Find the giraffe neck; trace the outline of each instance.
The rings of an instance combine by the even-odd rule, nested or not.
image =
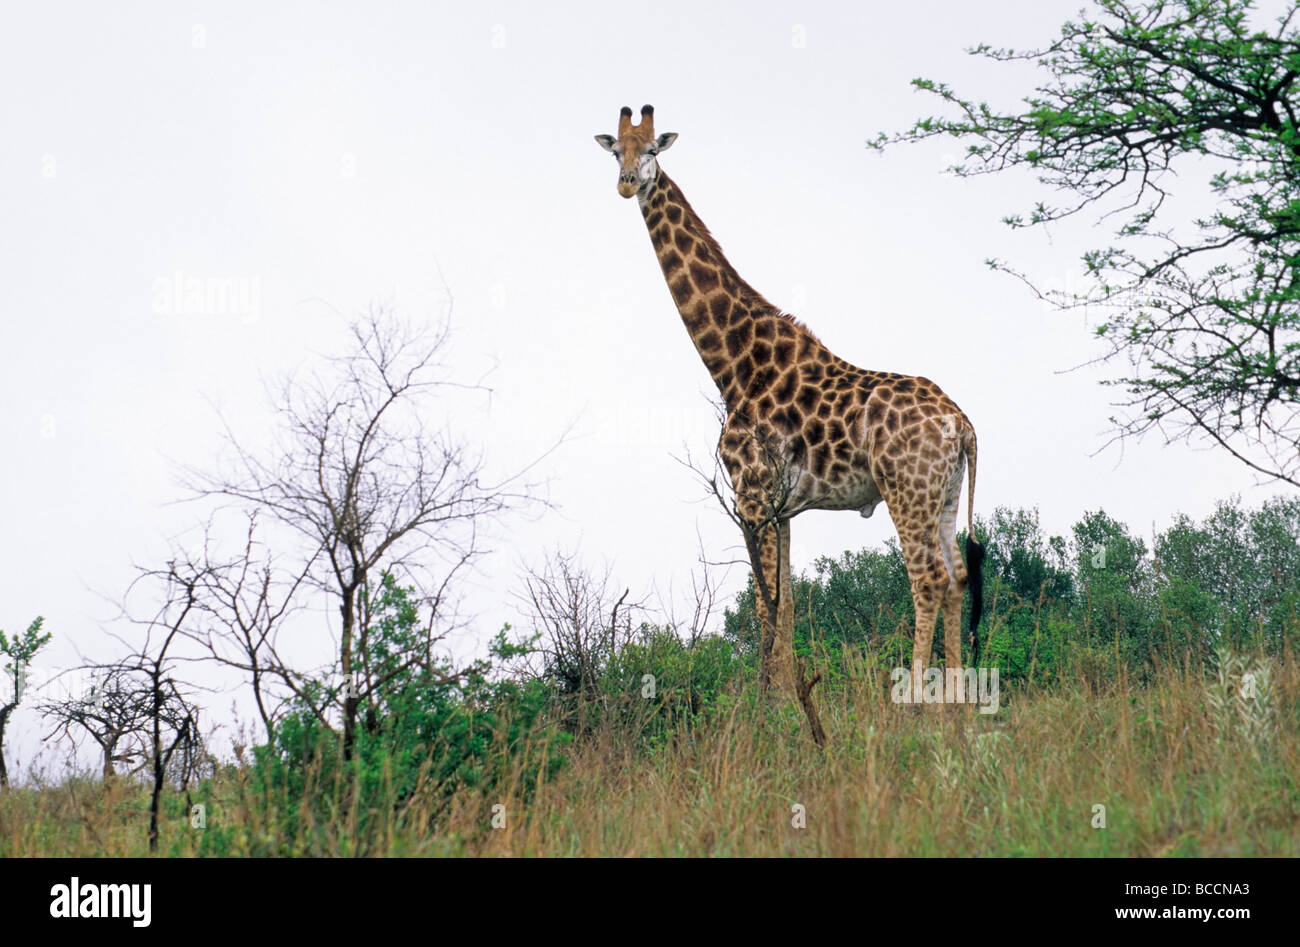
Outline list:
[[[655,181],[637,195],[665,279],[691,339],[729,407],[733,408],[745,394],[753,370],[772,360],[774,345],[790,339],[803,351],[812,341],[812,334],[779,311],[740,277],[675,183],[661,169]]]

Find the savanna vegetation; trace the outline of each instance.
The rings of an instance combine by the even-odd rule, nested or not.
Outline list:
[[[1189,855],[1300,854],[1300,680],[1294,660],[1300,625],[1300,500],[1281,497],[1251,508],[1232,498],[1199,523],[1183,516],[1148,542],[1100,510],[1081,517],[1068,537],[1044,536],[1033,510],[999,510],[979,527],[989,535],[983,662],[1000,670],[998,712],[894,703],[889,671],[910,661],[909,595],[896,545],[822,559],[797,581],[797,647],[823,676],[820,694],[829,747],[815,748],[796,704],[759,698],[752,586],[727,607],[715,633],[655,623],[570,557],[555,557],[529,577],[534,593],[520,597],[520,623],[499,633],[487,658],[464,667],[410,662],[427,622],[415,590],[385,572],[369,597],[365,657],[376,683],[360,710],[351,755],[345,754],[341,720],[317,714],[332,681],[307,679],[276,715],[269,736],[165,781],[158,852],[173,855],[596,855],[958,854]],[[148,851],[149,779],[84,774],[16,785],[0,796],[0,850],[5,854],[142,854]]]
[[[479,452],[455,432],[444,396],[468,391],[447,371],[446,334],[374,312],[356,322],[349,350],[271,392],[279,434],[266,449],[225,427],[224,463],[189,469],[183,483],[204,534],[140,573],[122,595],[121,621],[93,637],[115,648],[86,663],[79,692],[44,691],[30,682],[51,636],[92,637],[34,619],[23,633],[0,638],[0,855],[347,856],[424,855],[1300,855],[1300,496],[1222,500],[1204,520],[1183,516],[1150,535],[1099,510],[1084,511],[1066,535],[1047,535],[1035,509],[995,509],[975,524],[986,548],[979,664],[998,673],[998,708],[897,703],[893,672],[912,663],[911,595],[897,544],[820,559],[795,581],[795,648],[817,680],[825,747],[814,746],[798,704],[757,687],[759,631],[752,584],[718,612],[716,577],[701,572],[688,619],[654,612],[576,554],[554,553],[520,579],[515,617],[479,661],[453,661],[447,637],[473,619],[457,610],[459,586],[502,519],[546,507],[527,469],[493,477]],[[1095,291],[1062,304],[1097,303],[1110,313],[1097,333],[1133,370],[1112,379],[1126,394],[1118,434],[1203,438],[1277,483],[1296,486],[1300,203],[1297,191],[1299,46],[1292,13],[1263,30],[1246,0],[1101,1],[1043,50],[974,49],[979,56],[1037,62],[1049,76],[1018,112],[995,109],[930,80],[916,81],[950,110],[873,145],[950,135],[969,143],[961,175],[1027,169],[1075,201],[1008,217],[1011,226],[1045,225],[1091,207],[1121,214],[1113,241],[1083,259]],[[1215,211],[1182,235],[1161,227],[1168,173],[1190,161],[1210,162]],[[70,764],[17,774],[4,766],[6,730],[19,705],[36,707]],[[255,716],[218,747],[200,712],[199,667],[240,689]]]

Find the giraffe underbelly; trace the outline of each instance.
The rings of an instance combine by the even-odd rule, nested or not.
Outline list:
[[[832,481],[816,479],[809,471],[799,470],[792,498],[797,512],[805,510],[858,510],[863,517],[870,517],[882,500],[882,494],[868,470],[855,468],[838,480]]]

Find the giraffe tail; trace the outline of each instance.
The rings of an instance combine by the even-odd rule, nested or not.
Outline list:
[[[968,425],[962,442],[968,465],[968,533],[965,546],[965,554],[971,600],[969,632],[972,649],[972,663],[978,666],[979,654],[979,640],[977,630],[982,615],[983,597],[983,586],[982,567],[985,556],[984,546],[976,540],[973,523],[973,507],[976,473],[977,444],[973,429]]]

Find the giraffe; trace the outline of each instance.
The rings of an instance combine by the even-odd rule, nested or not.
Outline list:
[[[677,133],[654,134],[654,107],[645,105],[637,125],[628,106],[621,109],[617,136],[594,136],[619,162],[618,194],[636,198],[669,289],[692,341],[723,398],[726,412],[717,450],[735,491],[735,509],[749,548],[762,633],[762,682],[794,694],[797,682],[792,653],[793,607],[789,567],[790,519],[804,510],[855,510],[867,518],[884,501],[895,525],[906,564],[915,613],[913,659],[928,667],[936,623],[942,610],[946,667],[961,668],[961,609],[969,575],[972,586],[970,641],[977,662],[983,547],[974,539],[973,510],[977,447],[974,427],[961,409],[928,378],[861,369],[832,354],[804,324],[767,301],[739,275],[675,183],[659,166],[658,156],[677,140]],[[964,564],[955,539],[963,474],[968,471],[968,537]]]

